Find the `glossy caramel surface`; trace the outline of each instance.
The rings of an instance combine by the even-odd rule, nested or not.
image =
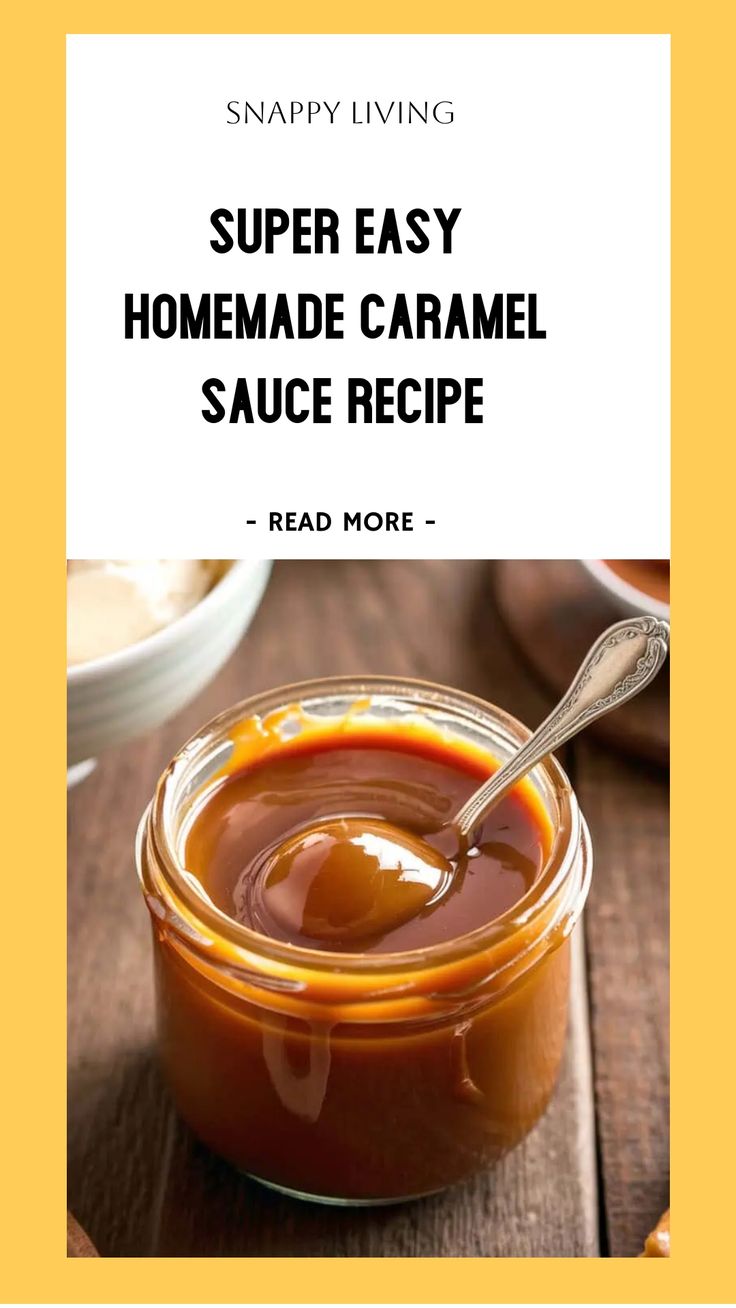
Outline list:
[[[377,1202],[430,1194],[494,1162],[535,1124],[548,1102],[559,1068],[567,1017],[569,942],[565,931],[549,930],[558,897],[480,947],[471,932],[514,906],[540,876],[554,833],[537,791],[526,780],[497,808],[480,834],[478,854],[446,882],[446,822],[470,792],[498,765],[484,748],[413,721],[392,727],[375,722],[354,726],[350,716],[323,724],[291,705],[269,716],[245,719],[233,730],[233,755],[195,801],[181,836],[184,865],[219,911],[258,930],[242,955],[225,932],[203,947],[201,934],[153,915],[158,1021],[162,1061],[179,1110],[200,1139],[243,1171],[299,1194],[358,1202]],[[438,964],[431,958],[431,943],[461,943],[449,962]],[[283,958],[284,942],[309,944],[310,957]],[[407,834],[397,861],[386,824]],[[302,734],[289,740],[286,730],[296,720]],[[345,831],[358,839],[346,850]],[[427,956],[407,952],[427,945]],[[276,973],[269,961],[278,945]]]
[[[217,907],[239,922],[270,937],[298,945],[340,951],[382,953],[421,948],[462,936],[507,912],[529,891],[542,867],[549,849],[549,831],[521,788],[511,794],[486,818],[474,849],[460,859],[447,822],[489,772],[448,744],[404,739],[398,732],[388,732],[370,738],[346,735],[302,747],[292,746],[227,775],[207,798],[190,831],[185,848],[185,864]]]

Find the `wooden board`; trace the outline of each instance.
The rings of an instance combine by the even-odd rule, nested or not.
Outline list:
[[[618,985],[628,987],[626,1002],[635,1005],[634,988],[602,940],[604,919],[596,917],[589,940],[602,957],[582,959],[583,933],[578,932],[571,1025],[562,1078],[550,1109],[533,1134],[493,1172],[432,1200],[393,1208],[345,1211],[297,1203],[277,1196],[238,1176],[198,1145],[173,1112],[156,1067],[147,918],[133,869],[134,830],[162,767],[188,734],[215,712],[249,693],[298,678],[334,673],[410,674],[456,685],[494,701],[534,723],[550,706],[508,638],[494,602],[489,565],[481,562],[278,563],[262,607],[242,646],[212,686],[175,721],[101,760],[96,772],[69,796],[69,1204],[103,1256],[160,1255],[596,1255],[602,1239],[620,1252],[637,1254],[652,1220],[633,1230],[662,1188],[660,1137],[666,1107],[644,1060],[639,1067],[640,1087],[648,1106],[646,1120],[622,1120],[615,1106],[630,1093],[631,1066],[618,1061],[624,1033],[610,1023]],[[611,779],[582,754],[580,768],[587,778],[586,806],[594,808],[598,856],[611,866],[621,858],[636,877],[636,822],[621,835],[619,816],[599,792]],[[659,949],[651,948],[640,960],[637,981],[654,1019],[667,983],[653,974],[661,965]],[[646,803],[659,815],[651,837],[661,864],[661,822],[667,796],[656,783]],[[593,980],[594,1022],[589,1022],[586,976]],[[629,776],[626,761],[611,759],[613,774]],[[647,1196],[629,1219],[633,1191]],[[596,1012],[608,1036],[597,1045]],[[591,1068],[591,1047],[596,1054],[597,1102]],[[596,1148],[604,1166],[596,1178]],[[609,1212],[608,1167],[614,1200]],[[627,930],[638,920],[634,904]]]
[[[561,695],[572,679],[586,651],[604,629],[622,617],[614,603],[586,572],[578,560],[540,561],[510,560],[498,562],[494,569],[498,604],[509,630],[532,668],[557,696]],[[599,738],[628,751],[667,765],[669,760],[669,697],[667,667],[645,692],[614,713],[599,720],[591,729]]]
[[[643,1232],[654,1226],[669,1202],[669,1047],[668,996],[669,879],[667,783],[659,768],[631,760],[624,766],[615,756],[581,738],[575,753],[575,789],[591,829],[595,853],[594,877],[585,918],[588,952],[599,1148],[605,1184],[605,1245],[612,1256],[629,1255],[639,1248]]]

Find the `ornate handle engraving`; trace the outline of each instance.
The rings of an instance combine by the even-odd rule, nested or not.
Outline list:
[[[524,746],[509,760],[470,798],[457,815],[454,825],[464,840],[468,840],[487,812],[529,771],[548,754],[553,752],[588,724],[637,695],[655,676],[664,662],[669,648],[669,623],[649,616],[622,621],[608,628],[590,649],[570,687],[561,701]]]

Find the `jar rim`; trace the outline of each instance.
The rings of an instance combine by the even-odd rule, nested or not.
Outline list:
[[[152,802],[142,817],[137,840],[138,873],[148,900],[151,889],[174,898],[173,928],[181,931],[190,947],[202,927],[215,939],[207,941],[207,956],[213,958],[212,946],[218,942],[235,952],[245,968],[267,961],[312,974],[328,971],[346,975],[409,974],[418,970],[435,969],[469,955],[482,954],[543,918],[553,901],[573,878],[578,849],[588,841],[587,829],[572,787],[559,762],[551,755],[532,770],[531,776],[544,776],[559,807],[547,860],[528,892],[502,915],[453,939],[410,950],[374,954],[329,951],[275,940],[236,921],[203,896],[180,861],[173,827],[180,770],[192,767],[199,756],[238,724],[292,705],[306,705],[317,700],[382,696],[402,701],[410,708],[442,709],[459,719],[473,722],[480,729],[502,731],[511,744],[521,744],[532,733],[525,725],[504,710],[464,691],[419,679],[378,676],[334,676],[301,681],[250,696],[213,717],[181,747],[159,778]],[[590,872],[590,859],[585,859],[579,885],[572,884],[561,908],[565,936],[578,918],[587,894]],[[149,886],[150,868],[145,855],[152,847],[159,876]],[[191,921],[186,923],[181,916],[182,907]]]

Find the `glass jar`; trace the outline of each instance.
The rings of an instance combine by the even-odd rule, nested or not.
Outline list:
[[[227,772],[307,735],[394,727],[457,742],[483,755],[492,771],[529,736],[527,728],[500,710],[462,692],[414,680],[333,678],[285,687],[253,697],[215,718],[184,746],[165,771],[137,832],[137,871],[152,918],[159,1040],[165,1073],[182,1117],[205,1143],[245,1173],[288,1194],[335,1203],[374,1204],[434,1193],[495,1162],[536,1124],[550,1099],[562,1056],[568,1011],[570,934],[584,906],[591,874],[590,836],[568,779],[552,757],[529,775],[554,829],[549,858],[529,893],[506,914],[456,940],[397,954],[339,954],[281,943],[244,927],[217,909],[181,862],[186,835],[210,788]]]

